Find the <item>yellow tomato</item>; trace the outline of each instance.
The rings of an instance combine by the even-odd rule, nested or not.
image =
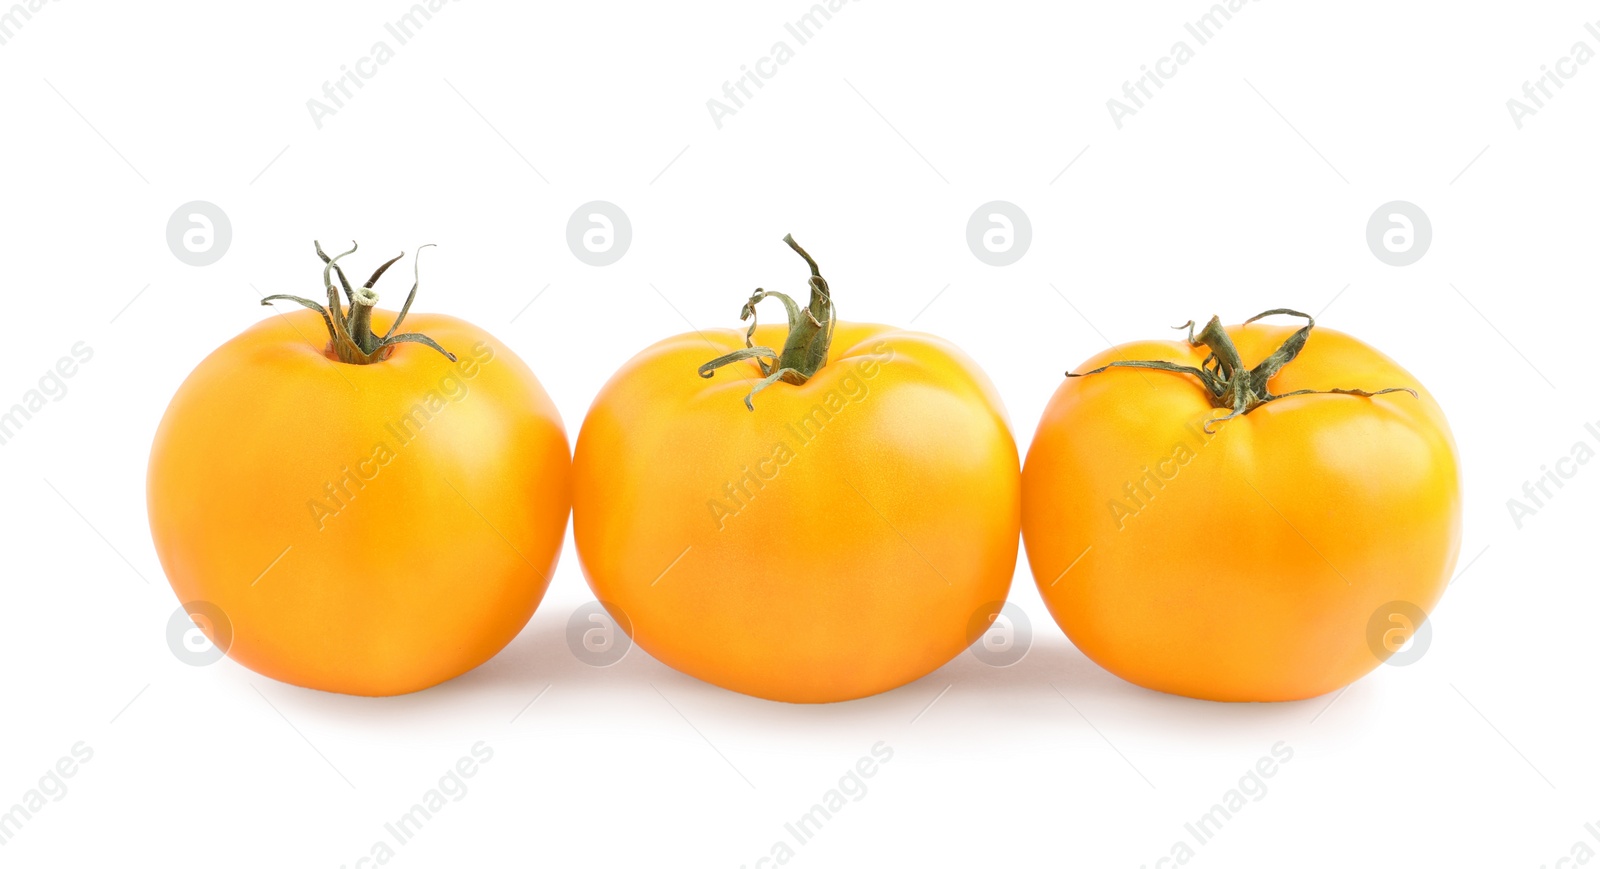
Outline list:
[[[1128,681],[1158,690],[1216,700],[1289,700],[1311,697],[1343,687],[1382,663],[1445,591],[1462,536],[1460,495],[1455,447],[1442,411],[1415,378],[1386,356],[1346,334],[1255,323],[1223,329],[1216,319],[1193,341],[1137,341],[1097,354],[1077,370],[1109,368],[1064,381],[1049,403],[1030,448],[1024,473],[1024,540],[1038,588],[1055,619],[1084,654]],[[1297,390],[1396,390],[1378,394],[1299,394]],[[1146,359],[1188,371],[1126,366]]]
[[[419,690],[465,672],[490,658],[518,634],[541,600],[559,553],[570,503],[570,461],[565,433],[555,407],[527,366],[491,335],[465,321],[441,315],[411,315],[407,323],[455,354],[453,359],[402,336],[369,352],[326,337],[335,320],[347,339],[375,321],[394,322],[390,313],[372,310],[371,282],[353,295],[352,316],[324,319],[307,310],[269,318],[219,347],[180,386],[157,432],[149,466],[148,499],[152,533],[163,567],[180,600],[221,616],[200,625],[236,661],[267,676],[297,685],[358,695],[389,695]],[[368,358],[366,365],[340,361],[344,356]]]
[[[834,323],[831,297],[813,264],[812,305],[791,307],[790,331],[763,325],[750,336],[755,344],[786,347],[784,353],[752,351],[739,331],[715,330],[669,338],[635,356],[601,389],[580,432],[574,460],[574,528],[579,557],[593,590],[643,649],[670,666],[714,684],[763,698],[795,702],[838,701],[882,692],[926,675],[955,656],[975,638],[972,625],[997,611],[1009,587],[1018,548],[1020,481],[1016,449],[996,391],[971,360],[940,338],[876,325]],[[811,371],[785,374],[791,361]],[[764,377],[772,385],[747,399]]]

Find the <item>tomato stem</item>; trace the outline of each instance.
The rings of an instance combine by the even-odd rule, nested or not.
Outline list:
[[[754,411],[752,400],[754,395],[779,380],[796,385],[804,384],[825,365],[837,319],[836,311],[827,282],[821,275],[817,263],[789,234],[782,240],[806,261],[811,273],[808,281],[810,296],[807,307],[802,308],[788,295],[758,288],[741,309],[740,319],[750,321],[743,348],[700,365],[697,371],[702,378],[712,378],[717,369],[744,359],[754,359],[764,377],[744,398],[749,411]],[[768,347],[753,345],[752,338],[757,326],[756,304],[769,297],[777,298],[785,306],[788,318],[787,337],[781,353]]]
[[[1210,434],[1212,425],[1247,413],[1264,404],[1286,397],[1309,394],[1335,394],[1367,397],[1403,391],[1417,397],[1415,390],[1407,387],[1391,387],[1372,391],[1342,388],[1297,390],[1277,395],[1270,391],[1269,381],[1302,351],[1316,322],[1311,316],[1291,309],[1281,308],[1263,312],[1245,321],[1246,325],[1272,315],[1289,315],[1306,319],[1306,324],[1296,331],[1274,352],[1254,368],[1246,368],[1238,351],[1217,316],[1212,317],[1197,336],[1193,320],[1175,328],[1189,330],[1188,340],[1191,346],[1206,346],[1211,352],[1198,367],[1156,360],[1119,360],[1089,371],[1080,373],[1066,372],[1067,377],[1089,376],[1114,367],[1145,368],[1185,374],[1198,378],[1206,389],[1214,407],[1230,410],[1226,416],[1209,418],[1204,429]]]
[[[414,283],[403,307],[381,339],[372,331],[371,314],[380,297],[372,288],[388,268],[403,257],[403,253],[382,264],[360,288],[353,288],[338,262],[358,249],[353,241],[351,250],[330,258],[317,242],[313,242],[317,255],[325,263],[323,277],[328,299],[327,306],[298,296],[279,294],[262,298],[263,306],[277,300],[292,301],[320,313],[330,336],[330,348],[339,361],[350,364],[372,364],[388,357],[395,343],[419,343],[433,348],[454,362],[457,357],[421,333],[395,334],[410,309],[420,284],[420,247],[414,260]],[[348,315],[343,309],[332,279],[336,275],[349,306]]]

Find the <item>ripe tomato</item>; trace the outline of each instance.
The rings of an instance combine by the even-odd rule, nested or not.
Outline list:
[[[1224,329],[1216,319],[1189,342],[1153,341],[1123,345],[1095,356],[1059,387],[1044,413],[1027,458],[1024,474],[1024,540],[1036,582],[1052,614],[1078,648],[1106,669],[1134,683],[1167,692],[1215,700],[1288,700],[1312,697],[1344,686],[1374,668],[1396,648],[1391,630],[1409,613],[1429,611],[1447,586],[1461,540],[1461,503],[1455,449],[1444,415],[1423,387],[1396,363],[1351,336],[1311,326],[1298,329],[1253,323]],[[1150,370],[1142,361],[1186,370]],[[1348,394],[1295,394],[1338,389]]]
[[[922,677],[960,653],[998,610],[1009,588],[1018,548],[1020,477],[1016,448],[998,396],[984,374],[960,351],[938,338],[883,326],[835,322],[831,295],[810,257],[785,238],[812,266],[811,303],[803,309],[784,295],[758,290],[744,310],[770,295],[788,307],[790,328],[754,326],[748,336],[729,329],[679,335],[647,348],[622,367],[598,394],[579,434],[575,456],[574,530],[579,557],[594,592],[643,649],[674,668],[725,688],[777,701],[828,702],[876,694]]]
[[[346,317],[327,275],[329,307],[294,299],[325,314],[299,311],[265,320],[220,347],[201,363],[179,389],[157,431],[148,474],[149,517],[157,553],[180,601],[207,601],[223,614],[227,625],[201,624],[211,638],[232,657],[257,672],[292,684],[349,694],[390,695],[419,690],[461,674],[492,657],[520,631],[543,596],[560,550],[570,503],[570,462],[566,437],[555,407],[525,364],[484,330],[446,315],[412,315],[405,323],[425,334],[394,335],[386,345],[371,329],[372,320],[394,321],[391,314],[373,311],[372,283],[350,292],[352,312]]]

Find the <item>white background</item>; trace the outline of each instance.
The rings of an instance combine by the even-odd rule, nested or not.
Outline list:
[[[1151,867],[1184,839],[1202,866],[1560,865],[1600,819],[1594,727],[1594,531],[1600,468],[1590,464],[1518,530],[1505,503],[1600,421],[1590,342],[1600,320],[1594,284],[1597,63],[1588,64],[1518,130],[1505,103],[1581,40],[1600,5],[1248,4],[1203,48],[1183,28],[1206,4],[850,3],[803,47],[783,29],[807,4],[449,4],[403,48],[383,28],[406,4],[47,4],[0,46],[0,272],[7,308],[0,350],[0,407],[18,400],[79,340],[95,357],[0,453],[1,809],[82,740],[94,757],[0,852],[6,866],[92,865],[154,855],[162,863],[349,867],[478,740],[494,757],[390,865],[752,865],[880,740],[894,756],[790,863],[807,866],[988,864]],[[650,341],[694,327],[730,326],[754,286],[803,292],[802,264],[778,241],[790,231],[820,260],[846,318],[911,325],[959,343],[999,384],[1022,450],[1063,371],[1112,342],[1168,336],[1171,324],[1291,305],[1384,349],[1434,390],[1458,437],[1467,494],[1461,572],[1434,614],[1432,644],[1416,665],[1381,668],[1340,695],[1277,705],[1224,705],[1159,695],[1119,681],[1081,657],[1047,616],[1023,559],[1011,595],[1033,621],[1033,648],[1004,671],[965,655],[923,680],[871,699],[814,708],[767,703],[701,684],[634,652],[611,669],[589,668],[567,651],[565,621],[590,596],[569,543],[545,601],[521,637],[488,665],[438,688],[385,701],[329,695],[278,684],[229,662],[193,668],[168,650],[165,624],[177,606],[148,538],[143,479],[153,429],[178,383],[208,351],[264,316],[257,293],[320,294],[311,241],[364,243],[353,272],[431,241],[418,308],[464,316],[500,336],[538,372],[575,437],[591,397],[615,368]],[[1363,238],[1373,210],[1396,198],[1419,204],[1433,221],[1432,248],[1408,268],[1381,264]],[[165,244],[167,218],[189,200],[214,201],[232,218],[233,245],[214,266],[186,266]],[[566,246],[565,225],[576,206],[599,198],[631,216],[633,247],[610,267],[582,265]],[[998,198],[1031,216],[1033,247],[1008,268],[980,264],[964,242],[968,216]],[[1268,788],[1202,847],[1184,831],[1280,740],[1295,752]],[[1182,38],[1197,54],[1119,131],[1105,103]],[[705,103],[782,39],[796,55],[718,130]],[[383,39],[396,54],[318,130],[305,104]],[[403,264],[387,290],[394,304],[407,283]]]

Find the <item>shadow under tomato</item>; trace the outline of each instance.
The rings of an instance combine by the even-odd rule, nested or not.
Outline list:
[[[927,676],[875,696],[828,704],[789,704],[736,693],[679,673],[632,646],[616,663],[601,668],[581,661],[568,646],[567,622],[571,607],[547,602],[508,648],[480,667],[432,688],[398,697],[364,698],[296,688],[275,683],[241,669],[291,719],[326,717],[400,739],[419,726],[458,729],[466,719],[487,735],[542,727],[614,729],[621,734],[642,719],[683,721],[704,734],[743,732],[781,752],[783,739],[811,743],[948,734],[962,737],[977,752],[1016,731],[1058,733],[1069,744],[1152,740],[1163,743],[1234,744],[1246,736],[1299,732],[1335,702],[1360,711],[1369,705],[1348,695],[1282,703],[1219,703],[1161,693],[1133,685],[1098,667],[1056,631],[1041,631],[1021,659],[1006,667],[991,666],[969,650]],[[1347,693],[1362,693],[1360,682]]]

